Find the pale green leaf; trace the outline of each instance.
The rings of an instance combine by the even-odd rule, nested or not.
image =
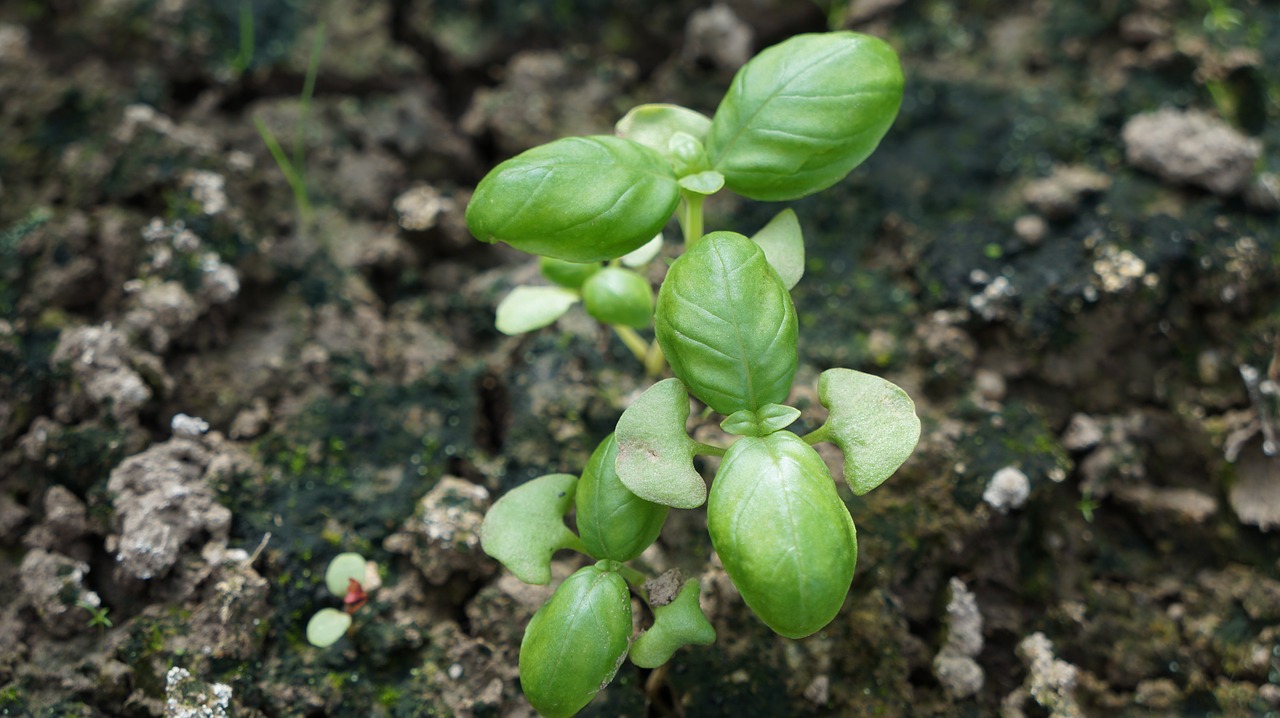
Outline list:
[[[724,185],[724,176],[712,169],[681,177],[678,182],[683,189],[702,195],[712,195],[719,191]]]
[[[676,132],[683,132],[701,141],[705,138],[711,124],[711,119],[700,113],[677,105],[667,104],[645,104],[633,108],[615,125],[616,135],[639,143],[658,152],[671,162],[670,140]]]
[[[655,668],[667,662],[677,649],[689,645],[709,645],[715,641],[716,632],[701,610],[699,603],[700,584],[695,580],[691,579],[684,583],[675,599],[666,605],[653,605],[654,625],[635,639],[630,650],[630,659],[636,665],[643,668]]]
[[[515,488],[498,500],[487,513],[480,530],[482,548],[490,556],[499,561],[521,580],[531,584],[547,584],[551,579],[550,562],[555,551],[566,547],[586,552],[579,539],[565,524],[563,518],[573,504],[577,478],[567,474],[553,474],[540,477]]]
[[[325,575],[325,582],[328,589],[333,595],[341,598],[347,595],[349,587],[349,580],[353,579],[363,586],[366,580],[366,559],[358,553],[347,552],[335,556],[328,565]]]
[[[324,608],[314,614],[308,622],[306,629],[306,639],[314,646],[321,648],[327,647],[338,641],[352,625],[352,617],[343,611],[333,608]]]
[[[830,411],[826,424],[805,438],[808,442],[829,441],[840,447],[845,457],[844,475],[846,482],[857,496],[864,494],[880,485],[911,455],[919,439],[921,426],[912,400],[901,388],[880,377],[847,369],[838,368],[825,371],[820,375],[818,389],[820,402]]]
[[[615,466],[619,480],[633,493],[646,501],[687,510],[704,504],[707,493],[705,482],[692,464],[698,445],[687,434],[685,426],[690,410],[687,391],[679,379],[666,379],[651,386],[620,417],[615,434],[618,445],[618,454]]]
[[[644,266],[653,260],[661,251],[664,241],[663,233],[659,232],[653,239],[638,249],[623,256],[620,260],[623,265],[634,268]]]
[[[515,335],[535,330],[549,325],[568,311],[580,298],[578,291],[557,286],[521,286],[516,288],[501,301],[497,309],[495,324],[498,330],[508,335]]]
[[[788,291],[795,287],[804,274],[805,252],[802,231],[794,210],[787,208],[778,213],[758,232],[751,239],[762,248],[769,263],[777,272]]]

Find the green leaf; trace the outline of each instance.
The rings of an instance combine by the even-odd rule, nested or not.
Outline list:
[[[501,301],[497,307],[495,325],[500,332],[509,335],[515,335],[535,330],[549,325],[565,314],[580,298],[577,291],[561,287],[541,286],[521,286],[516,288]]]
[[[308,642],[317,647],[322,648],[328,647],[339,640],[351,626],[352,618],[349,614],[334,608],[324,608],[314,614],[308,622],[305,633]]]
[[[640,248],[629,253],[620,258],[621,263],[626,266],[634,268],[644,266],[653,260],[661,251],[664,241],[663,234],[660,232],[651,240]]]
[[[677,207],[680,192],[672,169],[659,153],[637,143],[611,136],[569,137],[533,148],[496,166],[478,185],[466,212],[466,223],[475,238],[488,242],[503,241],[523,251],[573,262],[609,261],[641,247],[660,231]]]
[[[640,668],[655,668],[667,662],[676,650],[687,645],[709,645],[715,641],[716,632],[701,610],[699,603],[700,584],[695,580],[691,579],[684,583],[674,600],[664,605],[653,605],[654,625],[634,640],[630,652],[630,660]]]
[[[758,54],[739,70],[715,114],[706,144],[713,168],[724,174],[728,188],[751,199],[773,201],[797,199],[834,185],[871,154],[892,123],[901,103],[904,79],[895,51],[880,39],[851,32],[797,35]]]
[[[793,289],[802,277],[804,272],[805,252],[802,231],[794,210],[787,208],[778,213],[757,233],[751,239],[762,248],[769,263],[777,272],[787,290]]]
[[[808,636],[824,627],[839,612],[852,581],[857,553],[855,528],[823,461],[814,449],[790,432],[780,431],[763,438],[745,437],[733,444],[726,454],[712,484],[707,513],[709,534],[727,572],[750,609],[775,632],[794,639]]]
[[[673,161],[670,144],[672,136],[678,132],[683,132],[702,142],[711,126],[711,119],[700,113],[677,105],[667,104],[645,104],[633,108],[616,124],[615,129],[617,135],[639,143],[660,153],[669,162]]]
[[[614,435],[610,434],[593,452],[578,483],[576,494],[576,516],[577,526],[583,543],[593,557],[626,562],[640,555],[658,536],[667,517],[668,507],[641,499],[625,487],[618,478],[615,467],[618,454],[618,446]]]
[[[522,690],[532,706],[542,715],[551,718],[573,715],[591,701],[597,692],[611,681],[626,654],[632,627],[630,595],[625,582],[617,573],[603,568],[599,564],[580,569],[561,584],[548,602],[539,609],[530,621],[521,644],[519,658],[519,674]]]
[[[668,141],[668,157],[677,176],[681,178],[708,170],[710,166],[704,145],[697,137],[685,132],[677,131],[672,134]]]
[[[600,270],[601,264],[593,262],[587,263],[569,262],[548,257],[539,257],[539,268],[542,275],[557,285],[571,289],[579,289],[588,278]]]
[[[711,195],[723,188],[725,181],[723,175],[713,170],[709,170],[681,177],[678,182],[680,187],[691,192],[704,195]]]
[[[585,309],[592,317],[607,324],[642,328],[648,326],[653,316],[653,290],[647,279],[633,270],[617,267],[607,267],[588,279],[581,290]]]
[[[573,503],[577,478],[567,474],[553,474],[540,477],[515,488],[501,498],[490,508],[481,526],[481,545],[486,554],[499,561],[525,583],[546,585],[551,579],[550,562],[555,551],[566,548],[584,550],[580,540],[564,523],[563,518]]]
[[[339,554],[333,558],[326,569],[325,582],[328,589],[335,596],[343,598],[347,595],[349,587],[349,580],[353,579],[363,586],[366,580],[366,559],[358,553],[347,552]]]
[[[844,475],[846,482],[856,495],[863,495],[883,483],[912,453],[919,439],[921,426],[912,400],[901,388],[879,377],[848,369],[836,368],[825,371],[820,375],[818,387],[819,400],[829,411],[827,422],[804,439],[810,443],[829,441],[840,447],[845,457]]]
[[[764,436],[789,427],[802,413],[797,409],[779,404],[769,404],[756,411],[741,410],[731,415],[721,423],[721,428],[728,433],[736,435],[757,437]]]
[[[666,506],[688,509],[695,508],[705,502],[707,494],[705,482],[692,464],[699,445],[686,434],[685,425],[690,411],[688,395],[683,384],[678,379],[667,379],[656,383],[643,393],[620,417],[615,436],[619,448],[615,466],[619,480],[632,492],[645,500]]]
[[[797,318],[790,296],[760,248],[741,234],[717,231],[702,238],[673,263],[659,292],[654,330],[674,374],[684,382],[689,391],[720,414],[729,415],[743,409],[755,410],[769,403],[784,403],[797,367]]]

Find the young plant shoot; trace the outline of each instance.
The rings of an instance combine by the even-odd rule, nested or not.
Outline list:
[[[306,626],[306,635],[308,642],[317,647],[324,648],[336,643],[352,626],[354,614],[368,602],[367,590],[372,590],[370,575],[376,576],[376,566],[357,553],[347,552],[335,556],[326,569],[325,584],[331,594],[343,600],[342,610],[330,607],[323,608],[313,615]]]
[[[912,454],[921,430],[912,401],[900,388],[875,376],[837,367],[821,373],[817,392],[829,415],[824,425],[804,437],[788,431],[801,412],[787,405],[798,363],[798,322],[790,291],[804,274],[804,245],[795,213],[786,208],[752,237],[728,231],[703,232],[704,199],[725,189],[756,201],[785,201],[812,195],[840,181],[874,150],[898,113],[904,80],[895,51],[879,39],[851,32],[798,35],[760,53],[740,69],[712,118],[675,105],[642,105],[617,124],[617,135],[560,139],[501,163],[481,181],[465,214],[469,228],[483,242],[502,242],[539,256],[542,274],[553,286],[519,287],[498,307],[498,328],[511,335],[549,325],[580,300],[590,315],[611,326],[654,376],[668,365],[674,377],[654,383],[623,415],[594,452],[580,478],[565,474],[545,475],[511,491],[492,506],[482,528],[482,548],[527,583],[547,584],[555,551],[573,548],[595,560],[566,579],[529,622],[519,658],[522,689],[533,706],[545,716],[572,716],[611,680],[627,654],[641,668],[660,667],[682,646],[711,644],[716,633],[698,605],[698,581],[666,576],[655,582],[628,564],[656,540],[670,510],[706,507],[711,542],[747,606],[769,627],[786,638],[806,638],[836,617],[851,585],[857,554],[855,526],[814,443],[832,442],[843,451],[845,483],[860,496],[886,480]],[[701,444],[685,433],[691,395],[724,418],[720,426],[737,440],[725,448]],[[661,230],[674,213],[683,232],[683,250],[670,266],[655,298],[643,270],[662,250]],[[697,455],[723,456],[710,490],[693,463]],[[651,626],[632,638],[632,595],[648,605]],[[638,334],[653,324],[652,344]],[[576,533],[564,520],[574,510]]]

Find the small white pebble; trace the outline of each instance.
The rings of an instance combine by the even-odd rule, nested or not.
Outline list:
[[[453,663],[448,669],[448,676],[455,681],[462,677],[464,670],[462,665],[458,663]]]
[[[1030,483],[1027,476],[1017,468],[1010,466],[999,470],[992,476],[991,480],[983,494],[983,499],[989,504],[1000,512],[1005,513],[1011,508],[1020,508],[1026,501],[1030,493]]]
[[[197,438],[208,432],[210,425],[204,420],[198,417],[193,417],[182,413],[174,415],[171,421],[171,430],[176,437],[191,438]]]

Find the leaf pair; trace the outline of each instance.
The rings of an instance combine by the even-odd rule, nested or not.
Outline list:
[[[540,263],[541,274],[558,286],[519,286],[502,300],[497,308],[496,327],[505,334],[514,335],[531,331],[550,325],[581,299],[589,315],[605,324],[641,328],[648,326],[652,319],[654,296],[652,288],[644,276],[628,267],[642,266],[652,260],[661,249],[663,235],[659,234],[639,249],[623,257],[622,262],[626,267],[603,267],[598,263],[580,263],[542,257]]]
[[[901,102],[903,78],[895,52],[881,40],[851,32],[799,35],[763,51],[740,69],[712,118],[673,105],[646,105],[632,111],[618,124],[619,137],[599,136],[561,139],[527,151],[499,165],[480,182],[466,211],[466,221],[473,235],[485,242],[503,241],[523,251],[573,262],[594,262],[617,258],[639,248],[659,231],[674,212],[682,193],[713,194],[723,186],[750,199],[773,201],[795,199],[825,189],[844,177],[873,151],[895,117]]]

